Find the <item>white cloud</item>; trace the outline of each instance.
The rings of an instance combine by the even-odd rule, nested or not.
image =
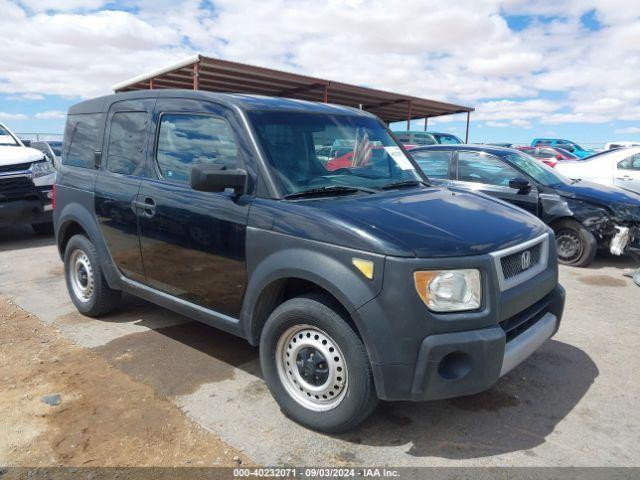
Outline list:
[[[640,127],[626,127],[624,128],[617,129],[616,128],[615,133],[620,134],[640,134]]]
[[[0,112],[0,121],[14,121],[25,120],[29,117],[28,116],[24,114],[19,114],[3,112]]]
[[[621,0],[463,0],[452,2],[444,0],[329,0],[323,3],[315,0],[215,0],[215,12],[202,0],[128,1],[136,14],[114,10],[113,4],[102,0],[0,1],[3,42],[0,46],[0,91],[15,96],[50,94],[87,97],[108,93],[112,84],[198,53],[432,98],[471,104],[478,108],[471,118],[529,129],[533,122],[552,124],[570,122],[607,122],[613,120],[640,120],[640,20],[640,3]],[[503,14],[535,15],[528,27],[520,31],[511,31]],[[593,32],[580,23],[580,16],[594,9],[603,29]],[[547,89],[559,102],[536,98]],[[553,21],[535,19],[539,15],[557,16]],[[106,4],[111,10],[98,10]]]
[[[59,110],[50,110],[48,111],[40,112],[35,114],[35,118],[40,119],[62,119],[66,118],[66,112]]]

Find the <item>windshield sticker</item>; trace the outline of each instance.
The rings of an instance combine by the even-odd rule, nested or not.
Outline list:
[[[388,146],[384,147],[387,153],[389,154],[402,170],[413,170],[414,168],[410,161],[407,158],[400,148],[396,146]]]

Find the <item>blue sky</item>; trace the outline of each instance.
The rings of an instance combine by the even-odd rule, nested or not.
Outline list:
[[[383,3],[366,0],[331,0],[325,3],[309,0],[211,0],[105,2],[101,0],[0,0],[2,41],[0,45],[0,121],[19,132],[62,133],[66,108],[78,100],[108,93],[114,83],[186,58],[197,53],[473,106],[469,139],[476,142],[505,142],[526,143],[536,136],[558,136],[596,147],[609,140],[640,140],[640,2],[613,0],[532,0],[525,2],[513,0],[389,0]],[[464,135],[464,115],[429,120],[430,129]],[[412,128],[422,129],[423,121],[413,121]],[[392,126],[404,130],[406,123]]]

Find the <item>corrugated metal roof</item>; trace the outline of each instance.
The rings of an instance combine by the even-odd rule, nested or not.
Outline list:
[[[364,109],[378,116],[386,122],[392,122],[470,112],[475,109],[469,107],[364,87],[261,67],[254,66],[198,55],[158,70],[141,75],[115,85],[113,91],[120,92],[143,89],[190,88],[209,91],[257,94],[339,104]]]

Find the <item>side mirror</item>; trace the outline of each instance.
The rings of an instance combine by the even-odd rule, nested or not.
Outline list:
[[[519,194],[524,194],[528,193],[531,189],[531,185],[528,180],[521,178],[514,178],[509,181],[509,187],[518,191]]]
[[[247,172],[241,169],[228,169],[223,165],[197,165],[191,168],[191,188],[198,191],[213,192],[221,192],[228,188],[232,188],[236,194],[243,194],[246,188]]]

